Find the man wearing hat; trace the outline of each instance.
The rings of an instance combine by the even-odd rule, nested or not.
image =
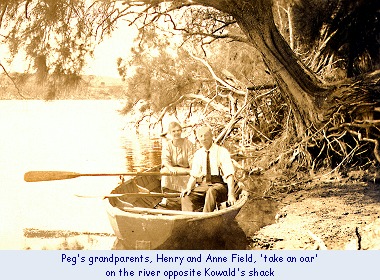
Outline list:
[[[217,203],[227,200],[229,205],[235,204],[236,200],[234,189],[234,166],[231,159],[230,154],[226,148],[213,143],[213,136],[211,128],[205,125],[203,125],[197,129],[196,134],[198,140],[201,146],[201,148],[195,152],[189,180],[186,188],[181,194],[182,211],[194,211],[203,206],[203,212],[211,212],[215,210]]]

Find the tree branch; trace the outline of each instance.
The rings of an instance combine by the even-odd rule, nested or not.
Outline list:
[[[380,149],[379,142],[377,139],[373,139],[365,137],[362,137],[360,133],[349,129],[346,129],[349,133],[358,137],[359,141],[361,141],[370,142],[374,144],[374,148],[373,151],[376,159],[380,164]]]
[[[4,16],[8,6],[7,3],[4,3],[4,6],[1,12],[0,19],[0,28],[1,28]]]
[[[28,98],[22,94],[20,89],[17,85],[17,84],[14,80],[9,74],[6,69],[3,65],[3,64],[0,63],[0,66],[3,70],[6,76],[10,79],[17,90],[17,93],[24,99],[30,99]]]
[[[206,66],[213,77],[214,79],[229,90],[237,94],[246,96],[246,91],[240,90],[232,86],[217,76],[211,66],[203,59],[199,58],[188,52],[191,57],[196,60],[199,61]]]
[[[161,112],[160,116],[158,117],[158,121],[162,120],[165,115],[170,109],[174,107],[178,104],[186,100],[192,99],[196,99],[201,100],[201,101],[206,103],[212,107],[216,110],[223,113],[224,114],[229,113],[229,109],[226,107],[218,103],[214,102],[213,101],[214,98],[208,98],[202,95],[194,94],[185,94],[176,100],[165,107]]]
[[[188,30],[184,29],[175,29],[179,31],[184,31],[189,36],[199,36],[210,37],[214,39],[230,39],[233,41],[241,42],[244,43],[248,43],[248,41],[245,37],[241,36],[234,35],[228,34],[219,35],[202,32],[192,32]]]

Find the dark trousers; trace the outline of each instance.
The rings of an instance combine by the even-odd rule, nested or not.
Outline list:
[[[203,212],[210,212],[214,211],[218,202],[222,202],[226,200],[228,191],[226,184],[218,183],[209,184],[202,182],[199,186],[195,187],[189,195],[182,197],[181,201],[182,211],[195,211],[203,206]]]

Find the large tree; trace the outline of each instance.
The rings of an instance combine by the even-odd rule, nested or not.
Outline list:
[[[263,60],[280,89],[281,93],[292,111],[296,136],[309,136],[303,139],[311,139],[316,145],[314,150],[316,157],[329,151],[335,151],[344,158],[351,156],[353,151],[358,150],[361,143],[370,143],[375,158],[380,162],[379,147],[379,123],[378,119],[379,105],[379,71],[367,75],[330,84],[320,80],[314,72],[309,69],[293,51],[276,26],[273,13],[273,0],[200,0],[198,1],[127,1],[130,5],[143,3],[147,5],[143,15],[151,14],[154,19],[167,16],[168,11],[188,9],[194,17],[185,27],[176,22],[174,18],[170,17],[175,29],[183,31],[190,35],[205,35],[206,31],[199,29],[200,25],[205,26],[211,38],[229,38],[251,45],[261,53]],[[231,24],[236,24],[239,28],[238,33],[229,33]],[[371,2],[375,17],[379,7],[375,0]],[[358,5],[363,4],[363,1],[354,1]],[[331,33],[335,34],[344,27],[340,25],[340,29]],[[199,17],[206,23],[200,23]],[[214,24],[209,25],[210,19]],[[145,17],[144,24],[148,23]]]
[[[352,155],[351,151],[356,151],[363,141],[370,144],[375,158],[380,161],[378,137],[379,139],[379,71],[364,76],[331,84],[322,81],[295,53],[281,34],[276,26],[273,11],[273,0],[186,0],[182,1],[146,0],[139,1],[127,0],[123,2],[106,0],[97,3],[100,10],[91,17],[87,17],[81,14],[80,18],[99,19],[99,26],[109,31],[113,21],[122,17],[139,26],[142,33],[145,27],[157,23],[161,23],[161,27],[169,23],[173,30],[181,31],[190,36],[207,36],[214,39],[227,38],[247,44],[255,48],[261,53],[263,61],[279,87],[281,94],[291,110],[294,127],[294,136],[298,136],[311,144],[305,148],[313,146],[316,158],[330,149],[345,157]],[[28,6],[36,1],[24,1],[10,0],[1,4],[2,13],[1,18],[10,11],[11,3],[17,3],[18,7],[22,2],[25,6],[25,14],[28,14]],[[61,22],[53,18],[52,23],[57,27],[56,32],[65,34],[75,22],[61,26]],[[60,1],[64,5],[63,11],[71,11],[70,7],[75,6],[82,1]],[[54,7],[53,1],[44,0],[42,7]],[[74,8],[70,14],[78,14],[78,10]],[[67,14],[63,13],[56,19],[62,19]],[[110,10],[110,5],[115,5],[119,5]],[[351,135],[348,140],[343,140],[347,135]],[[374,10],[378,9],[378,5],[374,4]],[[364,1],[360,0],[352,2],[360,3]],[[91,30],[86,34],[93,34]],[[75,39],[70,41],[75,44]],[[180,15],[186,15],[185,19]],[[379,1],[369,1],[374,3]]]

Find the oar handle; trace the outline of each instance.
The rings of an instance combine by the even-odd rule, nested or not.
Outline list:
[[[189,172],[180,172],[173,174],[166,172],[154,171],[156,172],[137,172],[115,173],[90,173],[84,174],[75,172],[63,171],[29,171],[24,174],[24,180],[27,182],[36,182],[45,181],[60,180],[71,179],[83,176],[182,176],[189,175]]]
[[[118,194],[118,193],[115,194],[113,193],[105,195],[84,195],[76,194],[75,196],[83,198],[105,198],[124,197],[122,196],[129,197],[155,197],[176,198],[180,197],[181,193],[162,193],[153,192],[149,193],[122,193]]]

